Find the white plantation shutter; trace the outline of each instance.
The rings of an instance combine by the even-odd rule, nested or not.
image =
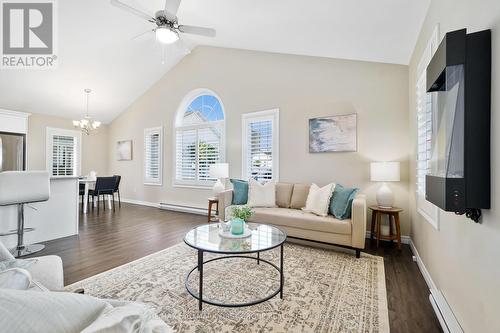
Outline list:
[[[52,139],[53,140],[52,151],[52,176],[72,176],[76,175],[75,169],[76,165],[75,157],[76,153],[75,149],[76,145],[75,138],[70,136],[66,136],[54,135]]]
[[[52,176],[78,176],[80,168],[79,163],[80,145],[81,133],[77,131],[63,130],[64,129],[47,128],[47,137],[46,141],[47,145],[47,155],[46,160],[47,168]]]
[[[178,130],[176,134],[176,180],[181,181],[194,182],[196,179],[196,172],[197,168],[196,163],[196,145],[197,139],[196,130]]]
[[[144,134],[144,183],[154,185],[162,185],[162,127],[153,128],[145,129]]]
[[[426,68],[438,46],[438,27],[436,27],[430,40],[417,67],[417,76],[418,80],[416,86],[417,141],[416,164],[416,189],[417,211],[432,225],[437,229],[439,228],[439,211],[437,207],[425,199],[425,186],[426,176],[429,172],[431,157],[431,141],[433,126],[432,110],[434,101],[432,95],[426,93]]]
[[[209,176],[210,165],[216,163],[223,161],[223,129],[221,121],[209,126],[194,126],[194,128],[184,129],[178,129],[176,133],[176,182],[180,184],[193,185],[205,185],[210,186],[215,180]]]
[[[209,174],[211,164],[220,163],[221,129],[214,127],[210,127],[208,128],[202,128],[198,129],[198,153],[199,181],[215,181],[216,179],[211,178]]]
[[[417,86],[417,174],[416,176],[417,184],[416,184],[418,193],[425,195],[425,177],[429,170],[430,165],[431,153],[432,120],[432,99],[431,95],[426,93],[425,77],[422,77]]]
[[[260,181],[278,180],[279,162],[278,164],[279,134],[278,132],[279,110],[272,110],[266,111],[244,114],[242,123],[243,131],[243,169],[242,174],[245,179],[253,178]]]

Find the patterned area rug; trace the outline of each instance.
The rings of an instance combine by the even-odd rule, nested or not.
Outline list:
[[[278,295],[266,302],[254,306],[239,308],[224,308],[204,304],[202,312],[198,311],[198,302],[185,289],[185,275],[197,264],[197,252],[183,243],[68,286],[67,290],[83,287],[86,293],[96,297],[140,301],[149,304],[156,308],[158,315],[178,332],[389,332],[388,315],[383,258],[364,254],[357,260],[353,254],[286,243],[284,251],[284,270],[285,276],[284,299],[280,299]],[[279,274],[269,265],[246,259],[223,259],[204,264],[204,297],[224,303],[245,302],[268,295],[279,288]],[[279,265],[279,248],[260,254],[262,258]],[[195,271],[188,282],[193,291],[197,292],[198,276]],[[206,254],[205,260],[216,256]]]

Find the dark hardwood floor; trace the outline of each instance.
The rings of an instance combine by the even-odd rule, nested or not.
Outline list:
[[[46,242],[46,248],[35,256],[54,254],[59,255],[63,260],[66,285],[108,270],[171,246],[181,242],[186,232],[195,226],[206,222],[206,217],[197,215],[168,211],[136,205],[122,204],[121,210],[117,208],[115,212],[108,210],[97,215],[96,210],[87,215],[80,214],[80,231],[79,235]],[[412,254],[408,245],[403,245],[402,250],[398,251],[395,245],[384,242],[377,250],[368,239],[365,252],[383,257],[384,261],[391,332],[441,332],[439,323],[428,300],[429,290],[416,264],[412,260]]]

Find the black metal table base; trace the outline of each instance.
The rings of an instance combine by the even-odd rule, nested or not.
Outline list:
[[[233,255],[214,258],[203,262],[203,257],[204,251],[198,249],[198,265],[189,271],[185,279],[185,287],[189,294],[198,300],[200,312],[204,303],[216,306],[227,307],[241,307],[250,306],[265,302],[279,294],[281,299],[283,299],[284,273],[283,272],[283,243],[280,246],[280,265],[279,267],[270,261],[260,258],[260,250],[257,254],[257,257],[238,255]],[[252,259],[257,261],[257,265],[263,262],[269,265],[278,271],[280,275],[280,284],[279,288],[263,298],[249,302],[243,303],[236,303],[230,304],[204,299],[203,298],[203,265],[213,261],[226,259],[230,259],[232,258],[237,258]],[[195,293],[189,286],[188,281],[192,273],[197,270],[199,271],[199,293]]]

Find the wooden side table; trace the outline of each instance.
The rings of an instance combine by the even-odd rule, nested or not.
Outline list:
[[[378,248],[380,240],[388,240],[392,242],[393,240],[397,240],[398,244],[398,249],[401,249],[401,237],[400,224],[399,213],[403,211],[403,209],[397,207],[387,208],[383,208],[375,205],[369,207],[372,211],[371,236],[371,240],[373,240],[373,236],[376,230],[377,248]],[[389,221],[389,228],[390,232],[388,236],[383,236],[381,233],[381,218],[384,214],[388,215]],[[396,233],[393,232],[393,226],[392,221],[394,221]]]
[[[219,202],[217,198],[215,197],[212,197],[208,198],[208,222],[218,222],[218,202]],[[212,218],[212,208],[215,203],[215,210],[216,214],[217,214],[215,218]]]

